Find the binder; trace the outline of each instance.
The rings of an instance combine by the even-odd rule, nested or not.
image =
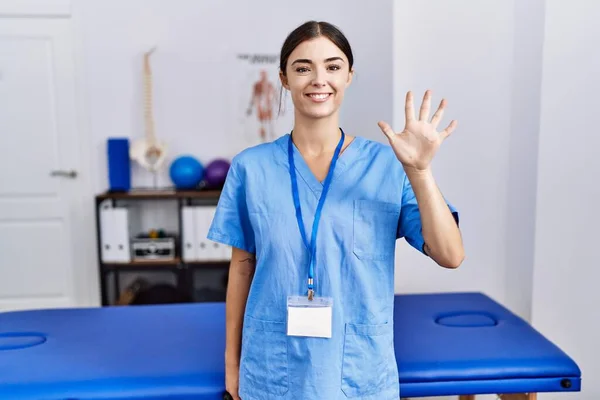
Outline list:
[[[207,206],[197,206],[195,209],[195,217],[196,239],[197,257],[198,261],[212,261],[211,256],[212,251],[211,242],[207,239],[209,226],[207,225],[208,219],[208,215],[209,211]]]
[[[182,260],[185,262],[190,262],[197,261],[198,257],[196,244],[197,240],[196,238],[195,207],[189,206],[183,206],[181,210],[181,226],[182,234],[181,232]]]
[[[103,262],[113,262],[115,259],[114,252],[114,244],[112,240],[112,236],[111,232],[114,230],[113,226],[112,209],[108,208],[102,208],[99,213],[100,215],[99,219],[100,227],[100,242],[101,250],[100,248],[101,258]]]
[[[100,209],[100,229],[101,257],[104,262],[111,262],[126,263],[131,261],[128,210],[122,207],[115,208],[109,207]]]
[[[113,231],[112,231],[115,248],[114,259],[115,262],[122,262],[124,263],[131,262],[131,252],[129,232],[129,220],[128,216],[129,210],[123,207],[117,207],[112,210],[113,216]]]

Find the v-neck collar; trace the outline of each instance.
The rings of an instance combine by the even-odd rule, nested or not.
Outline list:
[[[324,182],[319,181],[313,173],[295,144],[293,144],[293,152],[295,168],[297,173],[309,187],[318,199],[319,198],[324,188]],[[335,167],[332,178],[332,183],[344,172],[354,158],[356,157],[361,138],[356,135],[353,140],[348,145],[340,154]],[[279,147],[284,151],[286,162],[288,158],[288,142],[290,138],[289,132],[278,139]]]

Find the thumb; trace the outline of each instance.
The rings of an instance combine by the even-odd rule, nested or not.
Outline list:
[[[380,121],[379,120],[378,125],[382,131],[387,137],[390,141],[393,140],[395,133],[389,124],[384,121]]]

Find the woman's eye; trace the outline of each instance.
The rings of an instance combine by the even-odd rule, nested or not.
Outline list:
[[[306,73],[310,71],[310,69],[306,67],[298,67],[297,69],[296,67],[296,72],[301,73]],[[341,69],[342,68],[338,65],[330,65],[326,68],[331,71],[336,71]]]

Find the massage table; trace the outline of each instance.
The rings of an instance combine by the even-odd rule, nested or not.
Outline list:
[[[194,303],[93,308],[15,311],[0,313],[0,400],[39,400],[130,400],[134,399],[165,400],[214,400],[224,398],[225,303]],[[533,399],[536,392],[559,392],[580,391],[581,373],[576,363],[566,354],[525,322],[482,293],[443,293],[439,294],[404,294],[395,296],[395,350],[398,363],[400,392],[403,398],[450,395],[459,395],[461,399],[473,399],[476,394],[521,393],[502,398]]]

